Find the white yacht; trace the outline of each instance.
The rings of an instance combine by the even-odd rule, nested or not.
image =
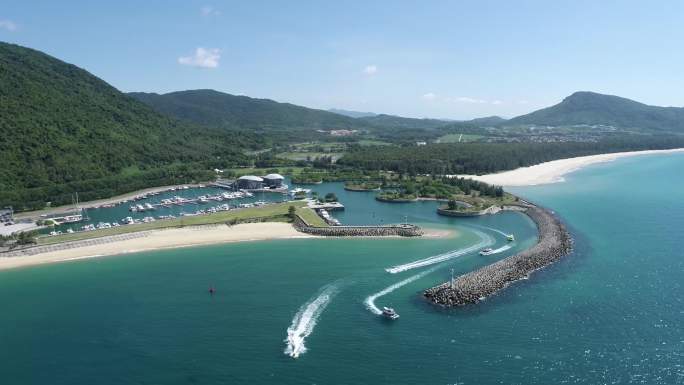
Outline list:
[[[393,308],[385,307],[383,307],[382,314],[384,317],[393,320],[395,320],[399,318],[399,316],[395,311]]]

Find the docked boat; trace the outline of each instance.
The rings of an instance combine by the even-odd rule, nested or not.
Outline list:
[[[492,254],[494,250],[491,248],[485,248],[479,252],[480,255],[485,256],[490,255]]]
[[[507,234],[507,240],[510,242],[515,241],[515,238],[513,234],[509,234],[508,236]]]
[[[146,210],[153,210],[155,209],[153,205],[149,203],[145,203],[144,206]]]
[[[393,320],[395,320],[399,318],[399,316],[393,308],[383,307],[382,314],[384,317]]]

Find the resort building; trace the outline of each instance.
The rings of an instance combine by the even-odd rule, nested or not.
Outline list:
[[[0,209],[0,223],[4,223],[13,222],[13,211],[10,209]]]
[[[265,187],[273,189],[281,188],[283,186],[283,182],[284,178],[282,175],[278,174],[269,174],[263,177]]]
[[[239,177],[235,183],[235,187],[238,189],[252,190],[253,189],[262,189],[264,186],[264,179],[260,177],[251,175]]]

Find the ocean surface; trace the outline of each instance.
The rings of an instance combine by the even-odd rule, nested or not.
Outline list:
[[[421,290],[459,275],[531,246],[537,237],[534,225],[525,215],[509,213],[473,219],[446,218],[435,215],[436,202],[394,204],[375,202],[372,193],[345,192],[340,183],[315,186],[320,193],[335,192],[348,209],[334,215],[346,224],[413,222],[426,227],[453,230],[455,236],[439,239],[345,239],[287,240],[232,244],[151,252],[70,262],[0,272],[0,382],[4,384],[567,384],[684,384],[684,252],[682,247],[684,223],[684,154],[627,158],[577,171],[560,184],[514,189],[516,193],[552,209],[566,221],[576,240],[574,254],[477,305],[454,309],[436,308],[422,299]],[[375,313],[382,306],[393,306],[402,318],[389,322]],[[485,257],[476,252],[487,245],[501,252]],[[516,243],[507,244],[505,233],[515,233]],[[218,291],[212,296],[207,292],[210,285]],[[300,353],[296,361],[288,354]]]

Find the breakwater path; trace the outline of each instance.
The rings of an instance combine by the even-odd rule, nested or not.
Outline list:
[[[363,237],[394,236],[411,237],[422,236],[424,233],[420,227],[414,225],[408,224],[377,226],[339,226],[321,227],[311,226],[298,216],[296,216],[293,225],[295,229],[301,232],[313,235],[322,236],[351,237]]]
[[[571,252],[572,248],[572,238],[561,221],[553,214],[547,210],[533,205],[526,205],[525,213],[536,223],[539,232],[538,243],[532,248],[461,276],[453,281],[429,289],[424,292],[424,296],[434,303],[446,306],[457,306],[479,302],[483,298],[487,297],[506,287],[513,282],[525,278],[531,273],[552,263]]]

